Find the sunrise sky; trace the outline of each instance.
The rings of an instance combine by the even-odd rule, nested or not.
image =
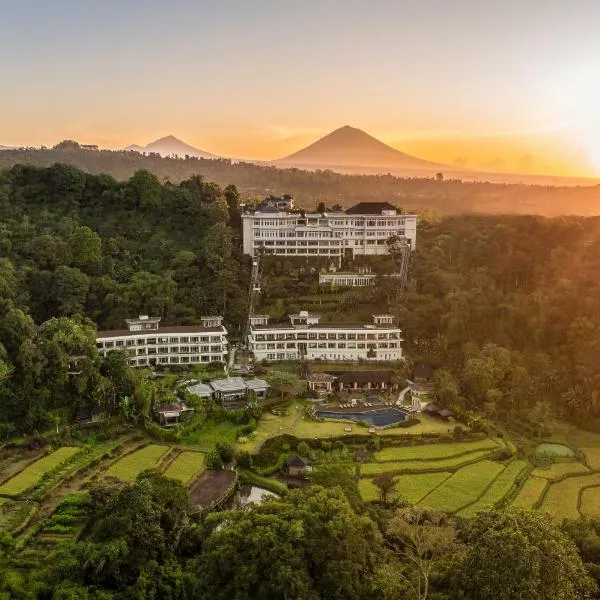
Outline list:
[[[226,156],[262,159],[278,158],[345,124],[358,127],[401,150],[436,162],[532,173],[600,175],[600,0],[270,0],[169,0],[13,0],[0,0],[0,145],[52,145],[64,138],[115,149],[132,143],[143,144],[170,133],[200,148]]]

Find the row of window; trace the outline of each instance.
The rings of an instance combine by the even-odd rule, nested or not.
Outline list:
[[[265,341],[269,341],[306,340],[348,340],[352,341],[359,340],[398,340],[400,337],[400,332],[398,331],[371,333],[333,333],[310,331],[308,333],[304,332],[292,333],[254,333],[254,341],[258,342]]]
[[[405,236],[405,229],[394,229],[392,230],[380,230],[354,231],[331,231],[327,230],[311,231],[306,232],[302,231],[286,230],[254,230],[253,235],[254,238],[263,239],[308,238],[313,239],[336,238],[352,238],[373,237],[380,237]]]
[[[389,348],[393,349],[398,348],[398,342],[382,342],[369,344],[350,342],[329,343],[325,342],[312,342],[307,344],[308,349],[323,349],[327,348],[332,349],[362,349],[371,348],[375,349],[380,348],[386,349]],[[287,343],[259,343],[255,344],[254,349],[258,351],[265,350],[281,349],[288,348],[288,349],[295,348],[297,343],[289,342]]]
[[[284,227],[295,226],[316,225],[344,227],[378,227],[396,227],[405,225],[405,217],[391,218],[390,217],[377,219],[371,218],[366,219],[362,218],[320,218],[294,219],[287,216],[279,218],[264,219],[256,218],[253,221],[253,227]]]
[[[166,355],[189,354],[211,353],[214,354],[223,354],[227,352],[226,348],[220,345],[216,346],[188,347],[172,347],[146,348],[144,347],[128,350],[128,354],[141,356],[144,355]],[[104,349],[99,352],[104,356],[112,350],[109,349]]]
[[[306,358],[311,359],[349,360],[354,360],[358,357],[353,354],[323,353],[318,352],[309,354]],[[297,360],[297,354],[295,353],[278,352],[278,353],[271,352],[266,354],[265,358],[269,361]],[[375,360],[398,360],[401,358],[399,352],[393,352],[389,353],[378,354]]]
[[[97,340],[96,344],[99,349],[122,348],[126,347],[152,345],[199,343],[223,343],[222,335],[216,336],[193,336],[167,337],[145,338],[136,338],[123,340],[105,341]]]
[[[207,355],[200,356],[197,355],[193,356],[174,356],[151,358],[145,357],[128,359],[131,366],[141,366],[151,364],[177,364],[202,363],[208,363],[219,360],[219,357],[215,357]]]

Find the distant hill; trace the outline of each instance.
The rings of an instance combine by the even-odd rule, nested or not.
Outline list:
[[[191,157],[212,159],[221,158],[216,155],[194,147],[186,143],[172,135],[170,135],[154,141],[145,146],[131,145],[125,148],[125,150],[143,153],[148,153],[152,152],[160,154],[162,156],[169,156],[176,155],[183,158],[187,155]]]
[[[286,157],[277,160],[272,163],[279,167],[328,168],[334,170],[354,170],[380,168],[391,172],[408,171],[416,171],[432,174],[441,170],[447,171],[450,167],[408,155],[389,146],[363,131],[349,126],[345,126],[337,129],[308,146]],[[454,166],[451,171],[457,171]]]

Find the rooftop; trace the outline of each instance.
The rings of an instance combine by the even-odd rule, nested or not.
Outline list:
[[[211,380],[210,384],[215,391],[225,392],[236,391],[247,388],[246,382],[240,377],[228,377],[226,378]]]
[[[197,383],[186,388],[187,391],[192,394],[201,397],[209,397],[213,394],[213,390],[209,385],[201,383]]]
[[[246,385],[248,389],[258,391],[269,389],[270,385],[266,381],[262,379],[255,378],[251,379],[245,381],[245,385]]]
[[[123,329],[99,331],[97,333],[97,339],[104,338],[130,336],[154,336],[163,334],[174,333],[226,333],[226,329],[222,326],[216,327],[204,327],[201,325],[190,325],[188,326],[174,326],[160,327],[159,329],[149,330],[141,330],[131,331],[127,329]]]
[[[398,326],[391,324],[382,324],[376,325],[368,323],[325,323],[297,325],[295,326],[288,322],[276,323],[266,325],[252,325],[252,329],[257,331],[268,330],[285,330],[294,331],[300,328],[319,329],[335,329],[346,330],[350,329],[355,330],[373,331],[398,330]]]
[[[388,202],[361,202],[346,210],[346,214],[357,215],[361,215],[365,214],[372,215],[377,215],[382,214],[383,211],[397,211],[397,208]]]

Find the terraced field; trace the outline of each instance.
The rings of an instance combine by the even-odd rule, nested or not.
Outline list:
[[[559,482],[552,484],[547,491],[542,504],[540,510],[547,512],[557,519],[576,519],[580,517],[580,512],[578,508],[580,492],[585,488],[591,486],[600,486],[600,473],[597,473],[588,475],[569,477]]]
[[[503,500],[510,491],[513,490],[519,477],[527,466],[527,462],[516,460],[509,464],[490,485],[478,501],[468,506],[457,514],[463,517],[470,517],[475,516],[478,512],[494,508],[499,502]]]
[[[585,457],[587,463],[590,468],[594,470],[600,470],[600,448],[591,448],[585,447],[581,449]]]
[[[453,513],[474,502],[480,497],[504,468],[501,464],[487,460],[483,460],[464,467],[455,472],[451,477],[425,497],[420,504],[427,508]]]
[[[526,481],[511,505],[518,508],[533,508],[541,498],[545,488],[549,485],[546,479],[530,476]]]
[[[481,450],[457,456],[427,461],[421,461],[417,460],[409,461],[383,462],[377,462],[365,463],[361,469],[362,476],[373,476],[385,472],[393,472],[398,473],[414,471],[415,472],[424,472],[441,471],[445,469],[455,468],[471,462],[479,461],[491,453],[486,450]]]
[[[178,455],[169,465],[165,472],[166,476],[180,481],[185,485],[189,484],[194,477],[205,470],[205,455],[199,452],[185,451]]]
[[[141,449],[129,454],[115,462],[107,471],[105,475],[108,477],[114,477],[123,481],[134,481],[139,473],[147,469],[152,468],[157,466],[160,459],[169,451],[169,447],[155,444],[151,444]]]
[[[45,475],[57,467],[63,462],[74,455],[82,449],[75,447],[62,447],[48,455],[30,464],[22,471],[6,481],[0,488],[0,494],[8,496],[15,496],[22,493],[36,485],[41,479]]]
[[[581,503],[580,510],[581,514],[587,517],[598,519],[600,518],[600,487],[591,487],[593,488],[588,488],[582,491],[581,496]]]
[[[537,468],[532,471],[532,476],[538,477],[552,481],[567,475],[588,473],[589,469],[581,463],[575,462],[570,463],[554,463],[548,468]]]
[[[476,451],[487,450],[494,450],[500,447],[494,440],[487,438],[480,441],[460,443],[427,444],[415,446],[397,446],[386,448],[375,454],[375,460],[380,461],[429,460],[452,457]]]
[[[446,481],[452,474],[448,472],[437,472],[432,473],[401,475],[396,478],[396,484],[395,489],[398,495],[403,499],[412,504],[417,504],[433,490]]]

